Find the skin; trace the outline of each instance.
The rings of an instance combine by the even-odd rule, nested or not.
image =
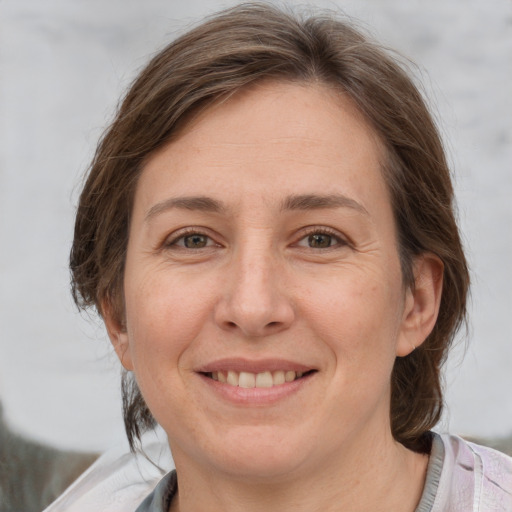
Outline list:
[[[168,435],[179,477],[179,493],[170,510],[190,511],[293,510],[351,511],[374,510],[413,511],[421,496],[428,458],[411,452],[393,440],[389,421],[390,377],[396,356],[405,356],[422,343],[435,323],[440,300],[442,263],[429,253],[415,260],[415,292],[403,285],[390,198],[380,169],[384,153],[378,139],[346,97],[323,86],[269,82],[247,89],[201,113],[174,141],[148,159],[137,187],[128,244],[124,283],[126,316],[121,323],[106,311],[105,319],[111,340],[125,368],[133,370],[147,404]],[[230,366],[240,370],[287,365],[314,371],[305,378],[270,390],[244,390],[213,381],[203,372]]]

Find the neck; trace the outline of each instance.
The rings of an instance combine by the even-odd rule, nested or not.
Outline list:
[[[265,510],[269,512],[287,510],[301,511],[344,512],[360,512],[370,510],[392,510],[396,512],[413,512],[419,502],[425,481],[428,457],[411,451],[394,441],[390,434],[366,444],[354,443],[348,449],[336,451],[318,465],[309,467],[307,471],[301,468],[270,481],[242,478],[216,471],[195,467],[188,462],[180,465],[180,453],[176,454],[175,458],[179,482],[179,490],[169,512],[190,512],[200,510],[208,511],[221,510],[225,512],[249,512]]]

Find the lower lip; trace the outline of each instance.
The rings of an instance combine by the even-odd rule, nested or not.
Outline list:
[[[290,382],[267,388],[245,388],[231,385],[214,380],[202,374],[198,374],[203,381],[209,388],[213,392],[222,399],[237,405],[246,406],[269,406],[293,395],[299,392],[305,386],[309,383],[316,373],[316,372]]]

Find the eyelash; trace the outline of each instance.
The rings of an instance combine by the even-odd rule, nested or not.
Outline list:
[[[311,249],[316,251],[320,251],[337,248],[341,246],[347,246],[351,244],[334,230],[324,227],[317,227],[313,226],[306,229],[301,235],[302,235],[294,245],[307,249]],[[196,251],[200,249],[207,249],[216,246],[220,246],[220,244],[216,243],[213,238],[200,229],[191,227],[179,232],[180,233],[174,235],[171,240],[164,242],[164,248],[179,248],[179,250],[185,250]],[[298,244],[313,235],[318,235],[330,237],[336,242],[326,247],[305,247]],[[207,239],[207,246],[196,248],[186,247],[184,244],[185,238],[193,236],[204,237]],[[183,241],[183,245],[179,244],[180,241]]]
[[[297,245],[302,241],[313,235],[319,235],[328,236],[334,239],[334,243],[328,247],[322,248],[306,247],[309,249],[320,251],[324,250],[337,248],[350,245],[350,243],[345,239],[336,231],[332,229],[325,227],[319,227],[313,226],[306,229],[305,233],[303,233],[301,237],[295,245]]]
[[[166,240],[163,244],[164,248],[178,248],[181,250],[189,250],[193,251],[198,249],[189,248],[183,245],[178,244],[179,241],[184,241],[188,237],[196,236],[203,237],[207,238],[207,242],[213,242],[200,249],[209,248],[213,246],[219,246],[220,244],[215,243],[212,237],[199,228],[193,228],[191,227],[174,234],[170,240]]]

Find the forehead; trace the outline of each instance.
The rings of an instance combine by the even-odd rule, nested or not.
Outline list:
[[[287,194],[325,193],[326,186],[333,193],[352,193],[364,197],[370,184],[382,187],[383,180],[381,171],[384,151],[379,139],[349,98],[327,86],[316,84],[301,84],[281,82],[263,82],[240,91],[229,98],[216,102],[190,120],[174,140],[151,156],[144,167],[136,196],[150,200],[163,200],[170,190],[179,195],[196,195],[207,190],[222,190],[234,200],[245,192],[249,193],[261,189],[265,198]]]

